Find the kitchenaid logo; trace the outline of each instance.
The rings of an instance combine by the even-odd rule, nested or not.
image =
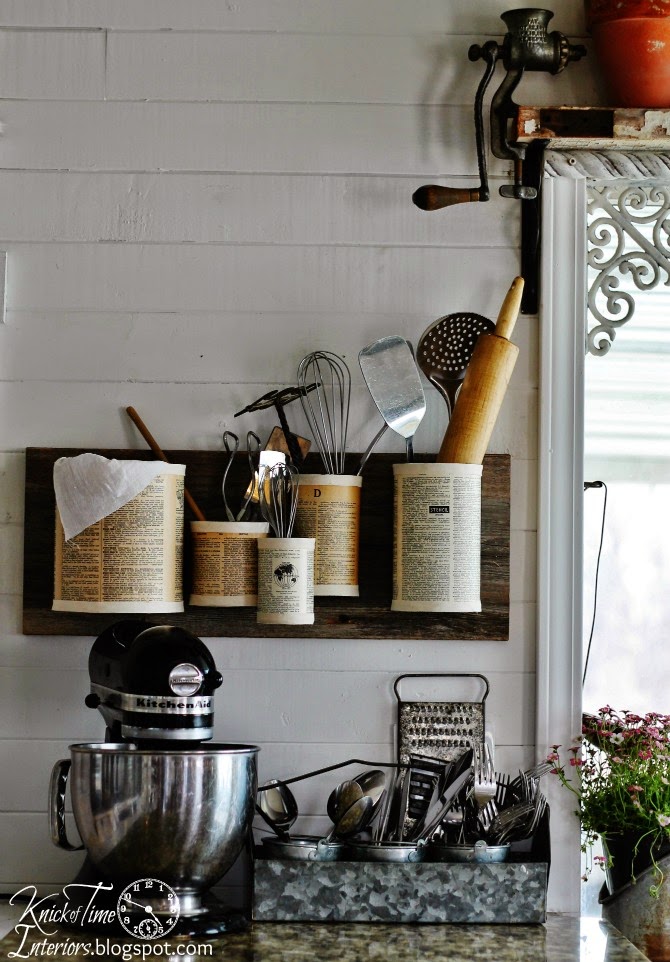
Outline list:
[[[212,704],[211,698],[204,698],[186,701],[168,697],[163,699],[146,696],[139,696],[134,700],[134,704],[137,709],[180,709],[190,711],[199,711],[210,709]]]
[[[163,958],[172,962],[180,957],[189,958],[200,956],[213,957],[213,945],[207,942],[164,941],[162,934],[142,934],[141,926],[149,920],[169,933],[169,925],[144,905],[134,937],[143,941],[129,941],[122,928],[124,920],[130,925],[128,918],[121,919],[118,911],[128,912],[132,902],[125,889],[120,895],[118,904],[113,893],[114,885],[99,883],[92,885],[71,882],[60,891],[38,897],[36,885],[25,886],[9,899],[9,904],[21,910],[14,928],[17,945],[6,953],[9,959],[31,959],[45,957],[119,959],[126,962],[139,958]],[[110,935],[100,935],[108,926]]]

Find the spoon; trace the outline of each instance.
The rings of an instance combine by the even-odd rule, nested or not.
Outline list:
[[[354,801],[338,820],[328,838],[329,841],[332,837],[348,837],[356,834],[368,825],[374,814],[374,804],[372,799],[369,795],[365,795]]]
[[[289,839],[289,830],[296,820],[298,815],[298,807],[294,796],[287,785],[279,783],[274,779],[259,788],[258,792],[261,797],[255,808],[266,822],[280,838]]]
[[[327,812],[332,822],[336,825],[344,813],[348,810],[350,806],[365,794],[358,782],[354,779],[341,782],[331,793],[328,799],[327,806]]]
[[[384,772],[379,769],[373,769],[364,772],[354,777],[353,781],[359,786],[364,795],[369,795],[373,800],[373,804],[376,809],[380,802],[384,793],[386,785],[386,776]]]

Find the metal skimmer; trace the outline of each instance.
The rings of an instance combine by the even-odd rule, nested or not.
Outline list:
[[[449,418],[452,414],[457,392],[463,380],[477,340],[480,334],[493,332],[496,326],[491,320],[479,314],[459,312],[442,317],[436,321],[425,330],[417,346],[417,362],[420,369],[442,395],[447,403]]]

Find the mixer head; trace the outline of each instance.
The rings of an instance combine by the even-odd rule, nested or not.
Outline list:
[[[223,680],[208,649],[200,639],[183,628],[162,625],[156,626],[140,620],[124,620],[109,627],[96,639],[89,656],[90,693],[85,700],[88,707],[99,709],[107,725],[109,741],[187,741],[191,743],[213,738],[213,693]]]

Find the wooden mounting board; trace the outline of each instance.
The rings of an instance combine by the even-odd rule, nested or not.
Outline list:
[[[291,637],[383,639],[506,640],[509,634],[510,455],[486,455],[482,483],[482,520],[481,613],[391,613],[393,518],[393,489],[392,464],[400,459],[392,455],[372,455],[363,472],[360,547],[360,598],[315,598],[315,623],[311,626],[257,626],[255,608],[210,608],[186,606],[184,614],[147,615],[149,622],[182,625],[202,637]],[[23,617],[23,633],[30,635],[76,635],[95,636],[116,619],[115,615],[53,612],[54,520],[53,464],[59,457],[71,457],[88,450],[112,459],[155,459],[150,451],[37,448],[26,449]],[[167,451],[169,462],[186,464],[186,485],[209,521],[224,521],[221,482],[227,455],[223,452],[201,451]],[[242,489],[249,479],[246,454],[237,455],[228,479],[231,492]],[[188,529],[185,544],[185,600],[189,594]],[[304,470],[319,473],[320,458],[309,454]],[[361,455],[351,454],[347,471],[356,472]],[[418,455],[416,460],[433,461],[434,455]]]

